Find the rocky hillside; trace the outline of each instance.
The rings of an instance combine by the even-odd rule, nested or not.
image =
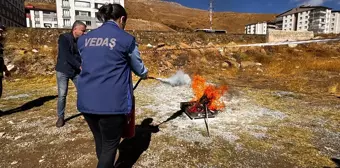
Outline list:
[[[161,24],[165,25],[175,30],[186,31],[191,31],[197,28],[210,28],[209,13],[206,11],[195,9],[185,7],[176,3],[168,2],[157,0],[127,0],[125,5],[127,9],[130,18],[137,19],[141,19],[147,21],[157,22]],[[274,20],[275,14],[257,14],[247,13],[225,12],[215,12],[213,19],[213,29],[223,29],[229,32],[234,33],[244,33],[244,25],[250,23],[260,21]],[[54,0],[28,0],[25,4],[30,4],[44,8],[55,9],[55,4]],[[143,28],[145,23],[140,23]],[[136,29],[142,29],[136,25]]]

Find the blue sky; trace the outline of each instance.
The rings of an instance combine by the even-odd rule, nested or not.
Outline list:
[[[340,10],[340,0],[214,0],[214,11],[229,11],[238,12],[261,13],[281,13],[291,8],[304,4],[317,5],[321,5],[333,8],[333,10]],[[209,7],[209,0],[164,0],[166,1],[170,1],[179,3],[185,6],[207,10]]]

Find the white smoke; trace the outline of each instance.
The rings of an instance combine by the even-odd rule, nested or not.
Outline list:
[[[172,86],[173,86],[190,85],[191,83],[191,79],[189,75],[184,73],[184,72],[180,70],[178,71],[177,71],[175,75],[174,75],[169,78],[165,79],[159,78],[155,78],[158,80],[166,84],[168,84]]]

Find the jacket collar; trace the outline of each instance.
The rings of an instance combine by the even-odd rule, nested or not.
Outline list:
[[[107,21],[103,24],[106,25],[112,25],[119,28],[118,24],[114,21]]]

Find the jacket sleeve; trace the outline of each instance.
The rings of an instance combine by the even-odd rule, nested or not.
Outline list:
[[[138,44],[137,44],[134,39],[133,42],[131,46],[130,45],[129,54],[129,63],[133,72],[138,76],[144,78],[147,76],[148,71],[143,62],[140,56],[140,53],[138,49]]]
[[[73,54],[71,50],[71,46],[69,45],[73,45],[64,35],[60,35],[58,41],[58,48],[59,56],[64,58],[70,65],[76,69],[79,69],[81,65],[81,63],[80,62],[76,60],[76,58]]]

